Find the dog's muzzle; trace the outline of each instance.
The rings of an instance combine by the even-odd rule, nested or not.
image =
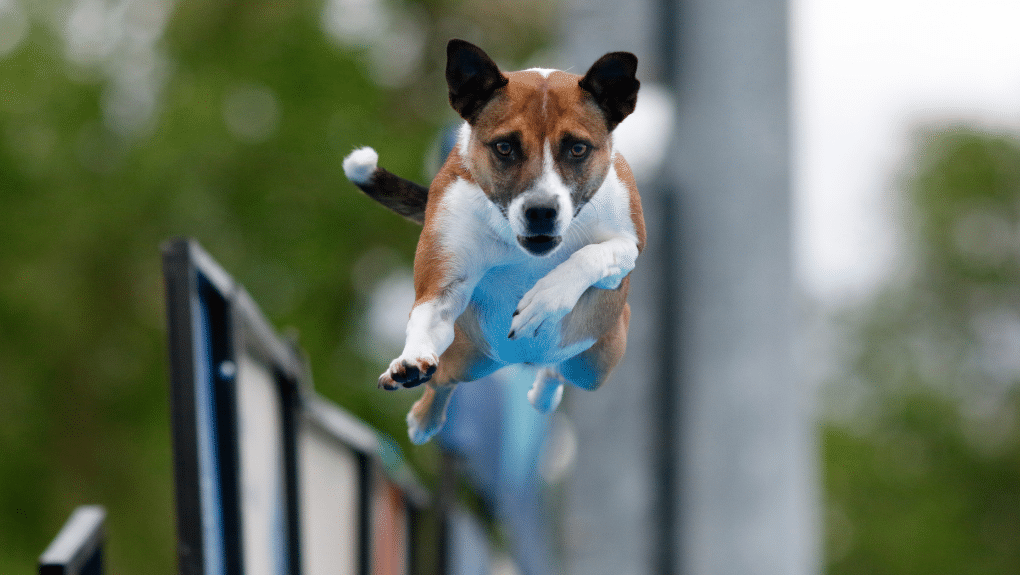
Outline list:
[[[524,209],[524,221],[527,234],[518,236],[517,240],[523,248],[533,255],[543,256],[554,250],[562,241],[561,236],[555,235],[558,212],[556,206],[544,205],[534,205]]]
[[[518,236],[517,239],[521,246],[530,253],[537,256],[543,256],[548,254],[554,250],[562,241],[562,236],[538,235],[532,236]]]

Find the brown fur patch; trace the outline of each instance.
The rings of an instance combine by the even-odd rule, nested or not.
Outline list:
[[[543,145],[548,138],[560,178],[576,193],[574,200],[578,208],[596,192],[609,170],[611,146],[603,113],[588,93],[577,86],[580,76],[557,71],[546,78],[536,72],[515,72],[507,74],[510,82],[496,93],[472,123],[472,142],[465,159],[456,146],[430,187],[424,225],[415,256],[414,275],[417,305],[436,298],[457,281],[451,266],[451,257],[441,247],[438,215],[445,191],[459,178],[478,185],[495,204],[505,209],[515,196],[533,186],[543,169]],[[563,345],[570,345],[579,341],[597,339],[596,346],[574,359],[599,364],[599,371],[607,373],[619,361],[625,347],[629,310],[626,301],[629,285],[629,275],[616,290],[607,290],[590,287],[562,322]],[[438,370],[429,386],[453,385],[457,382],[476,379],[498,366],[482,349],[481,335],[472,333],[472,315],[469,310],[456,321],[454,341],[440,359]],[[613,161],[613,166],[630,195],[631,215],[641,252],[646,242],[642,207],[632,172],[620,154]],[[587,161],[572,163],[566,155],[573,142],[582,142],[591,147]],[[514,157],[511,162],[500,157],[490,144],[503,139],[514,141]],[[420,412],[429,401],[424,396]],[[464,161],[472,167],[469,173]]]
[[[626,300],[629,289],[629,275],[621,281],[620,286],[612,290],[601,289],[593,286],[588,288],[582,295],[574,307],[563,319],[561,325],[561,337],[562,345],[567,346],[584,340],[599,339],[614,326],[619,316],[626,305]]]
[[[455,333],[454,340],[439,359],[439,367],[434,378],[437,385],[446,385],[469,381],[474,381],[488,375],[504,365],[491,359],[479,345],[481,331],[475,315],[465,311],[454,325]]]
[[[630,313],[629,304],[624,303],[613,327],[606,332],[602,336],[591,348],[564,362],[560,366],[560,370],[564,377],[579,387],[589,390],[597,389],[603,384],[623,356],[626,350]]]
[[[574,193],[575,208],[580,208],[595,192],[602,183],[609,168],[609,138],[603,113],[588,93],[577,86],[580,76],[558,71],[552,72],[547,78],[536,72],[508,72],[509,84],[497,91],[472,124],[472,146],[468,152],[476,181],[489,198],[504,210],[519,193],[531,188],[543,172],[544,144],[548,141],[560,176]],[[590,146],[591,150],[585,161],[574,161],[567,155],[571,144],[580,142]],[[493,151],[492,145],[501,139],[514,143],[514,153],[510,159]]]
[[[435,299],[455,281],[451,267],[451,255],[445,252],[440,241],[441,231],[438,227],[440,220],[438,216],[440,206],[448,188],[458,179],[464,179],[470,182],[474,181],[469,172],[464,168],[462,159],[457,148],[453,148],[444,165],[433,181],[429,189],[429,200],[426,206],[423,228],[416,249],[414,265],[414,282],[416,297],[415,305]]]

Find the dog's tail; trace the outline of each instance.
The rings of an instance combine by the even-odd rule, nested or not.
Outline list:
[[[347,178],[367,195],[398,214],[419,224],[423,224],[428,195],[428,188],[395,175],[377,165],[378,153],[370,147],[362,147],[349,154],[343,161],[343,168]]]

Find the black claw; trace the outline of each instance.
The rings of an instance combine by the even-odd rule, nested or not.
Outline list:
[[[513,339],[514,335],[515,335],[515,331],[513,330],[511,330],[508,335],[509,340],[510,339]]]
[[[515,310],[515,312],[513,312],[512,317],[515,317],[520,314],[520,310]]]

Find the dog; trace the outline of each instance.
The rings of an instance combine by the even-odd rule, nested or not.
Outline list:
[[[378,385],[388,390],[425,385],[425,392],[408,413],[409,438],[417,445],[426,442],[442,428],[450,396],[458,383],[477,380],[509,364],[527,364],[541,367],[527,398],[541,412],[551,412],[559,404],[565,382],[590,391],[601,386],[625,352],[630,312],[626,299],[630,274],[646,242],[642,205],[630,166],[613,147],[612,130],[635,109],[640,82],[636,79],[637,57],[627,52],[611,52],[599,58],[583,76],[541,68],[504,73],[481,48],[457,38],[448,42],[446,76],[451,107],[464,119],[456,144],[428,189],[378,167],[378,155],[370,148],[358,148],[343,160],[345,175],[366,194],[401,215],[423,225],[414,260],[415,301],[408,320],[404,350],[379,377]]]

